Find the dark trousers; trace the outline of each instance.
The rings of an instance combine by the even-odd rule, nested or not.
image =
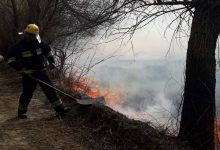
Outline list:
[[[22,80],[23,90],[19,100],[18,114],[22,114],[27,112],[27,109],[32,97],[38,83],[34,80],[28,77],[29,76],[22,75]],[[56,94],[56,92],[52,89],[48,87],[41,83],[39,83],[39,84],[41,88],[45,94],[47,98],[51,104],[55,103],[57,104],[61,104],[61,102]],[[34,76],[36,78],[41,80],[47,83],[48,84],[52,85],[52,83],[47,74],[46,71],[37,71],[34,73],[30,75]]]

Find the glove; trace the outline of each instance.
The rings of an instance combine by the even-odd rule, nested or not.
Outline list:
[[[0,63],[4,61],[4,58],[1,54],[0,57]]]
[[[23,69],[17,72],[22,75],[31,74],[35,72],[35,70],[27,70]]]
[[[49,70],[53,70],[55,67],[55,65],[53,64],[49,64],[48,67]]]

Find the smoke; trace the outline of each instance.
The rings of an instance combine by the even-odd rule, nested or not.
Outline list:
[[[106,63],[99,66],[93,70],[97,73],[92,75],[96,78],[99,85],[103,87],[107,88],[113,91],[116,89],[123,89],[122,97],[123,103],[119,106],[115,106],[112,108],[130,117],[135,119],[147,121],[151,121],[162,124],[167,122],[170,118],[177,115],[177,110],[182,99],[183,87],[184,83],[185,61],[183,60],[161,60],[119,60],[112,62]],[[216,92],[217,110],[217,116],[220,116],[219,110],[220,106],[220,101],[219,103],[220,96],[219,92]],[[218,84],[220,77],[219,70],[217,70],[217,80],[216,91],[220,90],[220,84]]]
[[[114,108],[113,108],[129,116],[139,119],[137,116],[130,114],[141,113],[146,113],[156,118],[169,118],[170,113],[175,113],[172,103],[173,100],[181,100],[181,96],[176,93],[181,93],[182,89],[184,72],[184,60],[174,60],[170,62],[163,60],[136,60],[138,61],[130,60],[118,60],[116,61],[107,63],[100,66],[95,69],[96,74],[92,74],[97,80],[100,86],[114,90],[114,88],[121,88],[124,92],[122,96],[123,104]]]

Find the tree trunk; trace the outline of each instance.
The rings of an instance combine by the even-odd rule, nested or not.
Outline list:
[[[216,80],[215,76],[216,70],[216,65],[215,54],[216,44],[220,28],[219,21],[220,17],[219,8],[211,8],[205,4],[196,7],[192,25],[191,33],[188,45],[186,65],[186,70],[183,108],[182,113],[182,117],[180,125],[179,137],[188,141],[191,146],[196,149],[201,150],[214,150],[214,130],[215,108],[215,88]]]

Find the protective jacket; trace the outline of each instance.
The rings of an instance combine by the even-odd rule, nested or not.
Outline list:
[[[29,73],[27,74],[33,73],[36,71],[41,70],[46,67],[47,61],[51,64],[55,63],[54,62],[54,58],[51,52],[51,48],[46,44],[43,42],[39,43],[37,39],[34,39],[28,42],[24,39],[22,39],[19,43],[14,46],[13,46],[8,58],[7,63],[17,70],[24,73]]]

